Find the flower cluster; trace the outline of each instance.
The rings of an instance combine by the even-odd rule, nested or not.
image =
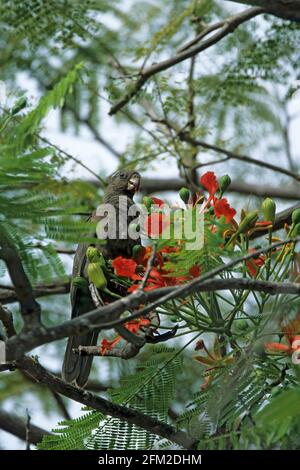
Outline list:
[[[209,171],[205,173],[205,174],[201,176],[200,181],[201,185],[207,190],[209,194],[209,198],[205,201],[204,206],[205,208],[211,206],[213,207],[216,217],[219,218],[222,216],[224,216],[227,223],[228,223],[233,219],[236,214],[236,210],[229,205],[227,198],[221,197],[217,197],[216,194],[219,189],[219,184],[216,177],[215,173]]]
[[[282,330],[283,342],[269,342],[265,344],[265,348],[267,352],[271,353],[275,353],[291,355],[298,352],[300,353],[300,314],[298,317],[286,325],[282,325]]]
[[[145,290],[152,290],[158,288],[177,285],[188,281],[200,275],[200,267],[196,264],[190,268],[188,276],[174,276],[171,271],[167,270],[165,266],[165,263],[168,258],[168,254],[178,250],[178,248],[172,248],[167,246],[159,250],[156,254],[152,269],[151,269],[146,282]],[[120,256],[116,258],[112,261],[112,266],[117,276],[118,276],[127,278],[135,282],[128,288],[128,292],[132,292],[139,287],[139,282],[143,280],[148,261],[152,251],[152,247],[141,247],[137,256],[136,260],[124,258]]]
[[[196,351],[204,351],[205,355],[198,355],[193,358],[206,367],[204,373],[204,381],[201,386],[201,390],[205,390],[213,380],[213,374],[216,370],[224,367],[234,361],[233,355],[223,356],[221,349],[220,344],[217,338],[216,338],[211,352],[208,350],[203,340],[199,340],[196,345],[195,348]]]
[[[145,318],[141,318],[143,319],[139,319],[133,320],[124,324],[125,328],[134,334],[137,334],[139,330],[143,327],[145,327],[149,326],[150,321]],[[105,338],[101,341],[100,348],[100,352],[102,356],[107,355],[108,352],[113,350],[113,349],[122,339],[121,335],[117,335],[114,339],[110,341]]]

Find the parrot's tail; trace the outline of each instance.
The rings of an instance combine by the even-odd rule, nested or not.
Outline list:
[[[76,349],[80,346],[95,346],[97,342],[99,331],[93,331],[86,334],[78,336],[74,336],[70,337],[68,341],[63,363],[62,372],[62,376],[64,380],[78,387],[83,388],[86,384],[88,380],[93,360],[93,356],[82,356],[73,352],[73,349]]]

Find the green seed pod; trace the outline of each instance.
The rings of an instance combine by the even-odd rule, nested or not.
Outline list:
[[[297,223],[292,229],[289,235],[291,238],[298,237],[300,234],[300,223]]]
[[[81,290],[86,290],[88,287],[88,283],[86,279],[80,276],[77,276],[72,279],[72,285],[77,288]]]
[[[131,231],[135,232],[139,232],[140,230],[140,224],[134,223],[130,223],[129,228]]]
[[[276,208],[276,204],[271,198],[267,198],[263,201],[262,206],[262,210],[265,222],[266,221],[268,221],[272,222],[273,225],[275,221]]]
[[[89,262],[95,262],[99,261],[100,257],[100,254],[97,248],[91,246],[87,248],[86,255]]]
[[[236,233],[238,234],[246,232],[246,231],[254,226],[258,218],[258,213],[254,211],[246,214],[246,215],[240,223],[238,229]]]
[[[184,187],[182,187],[179,192],[179,195],[182,200],[185,204],[187,204],[190,198],[190,192],[188,188]]]
[[[96,288],[102,290],[107,287],[107,281],[105,275],[101,266],[99,262],[92,262],[88,264],[87,271],[88,277],[90,282],[93,283]]]
[[[86,254],[87,258],[90,263],[98,263],[101,265],[99,266],[105,267],[105,261],[103,255],[96,249],[98,248],[92,247],[91,246],[87,248]]]
[[[236,330],[241,332],[246,331],[248,330],[249,326],[247,320],[243,319],[239,319],[234,322],[234,326]]]
[[[153,200],[148,196],[144,196],[142,201],[144,205],[145,205],[148,210],[150,210],[151,206],[152,205],[154,204]]]
[[[11,114],[14,115],[18,113],[23,109],[26,107],[27,103],[27,98],[25,97],[21,97],[21,98],[17,100],[17,101],[13,107],[11,111]]]
[[[219,186],[219,188],[222,195],[230,185],[231,184],[231,180],[230,176],[226,174],[221,177],[218,182]]]
[[[297,224],[300,223],[300,207],[299,209],[295,209],[292,214],[292,220],[293,224]]]
[[[139,255],[142,249],[142,246],[140,245],[134,245],[132,249],[132,254],[133,258],[137,258]]]

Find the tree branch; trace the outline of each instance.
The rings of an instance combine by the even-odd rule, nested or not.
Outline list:
[[[109,115],[114,115],[126,105],[140,90],[151,77],[160,72],[168,69],[194,56],[207,49],[218,42],[226,36],[234,31],[238,26],[256,16],[265,12],[265,10],[261,8],[251,8],[236,15],[230,17],[224,20],[224,26],[207,39],[188,49],[178,53],[174,56],[161,62],[153,64],[149,67],[141,71],[138,79],[131,87],[129,91],[116,103],[112,106],[109,112]]]
[[[159,119],[154,115],[150,113],[150,117],[153,122],[158,123],[164,125],[168,129],[173,129],[177,134],[178,138],[182,141],[190,144],[194,148],[200,147],[225,155],[228,159],[232,159],[240,161],[257,166],[266,168],[273,171],[286,175],[296,180],[296,181],[300,181],[300,176],[293,171],[286,169],[281,166],[279,166],[250,157],[246,155],[241,155],[236,153],[220,147],[192,137],[190,132],[180,129],[175,123],[171,122],[165,118],[163,119]],[[191,169],[195,169],[203,166],[203,162],[199,164],[195,164]]]
[[[30,429],[27,436],[26,428],[26,424],[27,420],[13,414],[0,409],[0,429],[1,429],[25,441],[28,439],[28,442],[35,445],[41,441],[44,435],[49,435],[49,432],[33,424],[30,424]]]
[[[11,241],[4,228],[0,226],[0,243],[1,247],[0,254],[0,258],[5,262],[19,302],[21,312],[24,322],[24,327],[31,327],[32,325],[36,325],[40,323],[40,317],[41,311],[40,306],[35,299],[32,287],[26,274],[23,267],[22,262],[13,242]]]
[[[83,124],[86,125],[92,134],[95,140],[103,146],[113,155],[117,158],[120,159],[122,155],[107,141],[100,134],[89,118],[85,118],[81,117],[77,110],[69,105],[66,105],[66,107],[74,116],[78,122]]]
[[[256,184],[240,181],[233,181],[227,191],[246,195],[251,195],[259,197],[270,197],[288,200],[300,200],[300,188],[299,190],[293,187],[278,187],[266,185]],[[141,191],[145,193],[152,193],[172,191],[177,191],[187,184],[183,178],[150,178],[144,177],[141,182]],[[93,180],[89,180],[89,183],[99,186],[97,181]]]
[[[14,326],[12,313],[0,303],[0,320],[2,323],[4,327],[7,338],[9,338],[15,335],[16,333]]]
[[[241,155],[231,151],[222,148],[215,145],[204,142],[193,138],[186,132],[179,132],[178,136],[181,140],[189,143],[195,146],[199,146],[216,152],[225,155],[230,159],[234,159],[237,160],[254,165],[266,168],[273,171],[284,174],[296,180],[296,181],[300,181],[300,176],[289,170],[267,162],[261,160],[255,159],[245,155]]]
[[[264,8],[266,12],[278,17],[298,22],[300,21],[300,0],[227,0],[235,3],[239,3],[256,6]]]
[[[122,324],[129,320],[147,315],[157,307],[172,299],[179,298],[185,298],[193,292],[199,292],[234,289],[265,291],[269,293],[300,294],[300,284],[287,282],[277,283],[251,279],[235,278],[224,281],[223,279],[213,279],[224,271],[229,270],[237,265],[260,255],[271,252],[289,243],[295,243],[300,241],[299,237],[276,243],[243,256],[234,259],[228,263],[223,264],[203,275],[185,284],[172,287],[167,287],[150,291],[137,291],[121,299],[92,311],[80,317],[75,318],[50,328],[41,327],[37,330],[24,332],[6,341],[6,355],[8,363],[19,359],[22,355],[36,347],[68,336],[79,335],[95,329],[110,329]],[[130,316],[120,319],[121,314],[128,310],[135,312]],[[139,309],[141,305],[148,303],[146,307]]]
[[[73,386],[69,384],[49,373],[37,362],[28,357],[24,357],[17,362],[17,366],[37,382],[45,385],[52,391],[63,395],[75,401],[99,411],[104,414],[135,425],[152,433],[168,439],[177,444],[185,448],[190,449],[195,446],[196,441],[186,433],[171,426],[155,419],[131,408],[119,405],[97,396],[91,393]]]
[[[62,282],[63,281],[58,281],[52,284],[46,285],[42,285],[34,287],[33,291],[33,295],[35,298],[48,296],[51,295],[56,295],[65,294],[70,291],[70,281]],[[18,296],[16,290],[10,288],[4,289],[0,286],[0,300],[3,304],[7,304],[15,302],[18,300]]]

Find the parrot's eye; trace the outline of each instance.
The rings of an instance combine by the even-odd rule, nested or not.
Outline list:
[[[124,172],[120,172],[119,175],[120,178],[123,179],[127,176],[126,175]]]

